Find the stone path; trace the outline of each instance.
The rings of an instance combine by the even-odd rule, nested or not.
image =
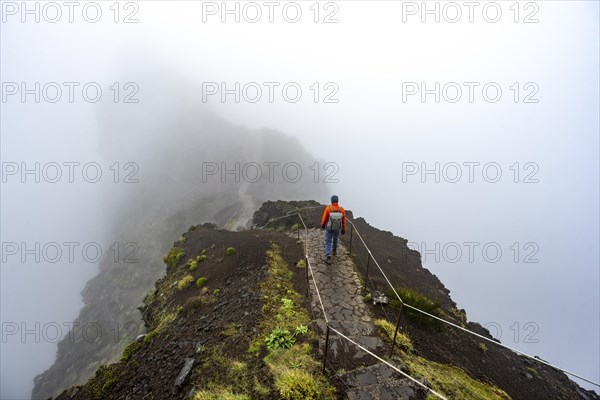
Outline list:
[[[377,354],[384,354],[386,350],[382,341],[377,335],[367,304],[363,301],[361,281],[355,271],[353,262],[344,246],[339,242],[336,256],[333,256],[333,262],[329,265],[324,262],[324,231],[312,228],[308,233],[307,249],[309,258],[327,315],[330,326]],[[383,400],[388,399],[409,399],[418,398],[411,383],[385,364],[379,363],[371,356],[332,331],[329,339],[328,362],[337,369],[348,368],[348,364],[363,364],[368,366],[344,373],[341,377],[347,387],[347,399]],[[322,355],[325,347],[325,334],[327,325],[311,278],[310,286],[311,294],[311,304],[319,329],[319,347]],[[300,239],[304,240],[303,234]]]

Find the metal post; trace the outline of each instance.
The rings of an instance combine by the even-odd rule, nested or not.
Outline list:
[[[371,255],[367,248],[368,257],[367,260],[366,272],[365,283],[365,287],[364,289],[366,292],[367,288],[369,272],[369,267]]]
[[[329,340],[330,328],[328,324],[327,326],[326,334],[325,347],[324,353],[323,368],[323,374],[325,374],[326,368],[326,364],[328,352],[328,344]]]
[[[309,294],[309,287],[310,289],[309,282],[309,272],[308,257],[309,256],[305,255],[305,259],[306,281],[307,291],[306,295],[308,298]]]
[[[350,237],[349,253],[351,254],[352,252],[352,238],[353,228],[353,224],[351,224]]]
[[[400,323],[401,316],[402,314],[403,305],[401,302],[400,307],[397,323],[395,329],[395,331],[391,347],[390,356],[391,357],[392,357],[396,339]]]

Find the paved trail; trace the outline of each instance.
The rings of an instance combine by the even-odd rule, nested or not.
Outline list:
[[[362,299],[362,284],[355,271],[352,259],[348,255],[346,248],[340,243],[331,265],[327,265],[324,260],[324,231],[312,228],[308,233],[307,251],[327,316],[332,327],[379,355],[389,350],[377,335],[368,306]],[[328,361],[335,368],[347,368],[351,360],[368,366],[344,373],[341,377],[348,389],[347,398],[351,400],[358,399],[364,400],[411,399],[418,398],[413,385],[399,374],[384,364],[376,362],[374,358],[331,331],[329,343]],[[325,334],[327,326],[314,286],[311,281],[311,305],[319,327],[319,346],[322,353],[325,347]],[[304,240],[303,234],[300,239]]]

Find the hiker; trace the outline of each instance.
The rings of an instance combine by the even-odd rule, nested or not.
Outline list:
[[[345,234],[346,228],[346,215],[343,207],[339,206],[338,202],[339,200],[337,195],[333,195],[331,198],[331,204],[326,207],[323,214],[321,224],[321,229],[326,229],[325,242],[325,250],[326,258],[325,263],[330,264],[331,262],[331,254],[336,255],[338,242],[339,234]]]

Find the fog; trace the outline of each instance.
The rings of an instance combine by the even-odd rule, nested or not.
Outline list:
[[[102,2],[99,22],[91,23],[76,9],[70,24],[67,7],[59,3],[62,19],[51,24],[56,12],[39,2],[40,20],[21,11],[21,3],[2,2],[1,49],[2,264],[1,275],[1,399],[30,399],[34,377],[48,369],[55,360],[58,340],[66,335],[84,304],[80,293],[99,270],[99,261],[81,254],[84,244],[98,244],[105,257],[127,254],[129,243],[142,243],[140,259],[162,253],[191,223],[209,222],[225,225],[221,211],[242,208],[242,215],[268,198],[311,198],[326,203],[335,192],[343,205],[373,225],[407,239],[422,254],[423,264],[440,278],[469,319],[483,324],[502,342],[596,381],[600,381],[599,170],[599,3],[563,1],[499,3],[500,15],[486,2],[474,10],[469,23],[469,9],[458,1],[462,16],[455,24],[455,7],[439,2],[440,18],[420,12],[420,2],[368,2],[292,3],[281,2],[269,21],[269,8],[262,3],[227,2],[231,10],[239,3],[240,18],[222,13],[221,3],[145,1],[122,4],[118,14]],[[36,244],[78,242],[72,263],[65,248],[57,263],[10,246],[15,243],[33,249]],[[220,175],[220,168],[235,168],[235,163],[262,165],[263,180],[254,184],[248,176]],[[303,176],[295,183],[279,164],[270,183],[264,162],[296,162]],[[91,82],[103,88],[97,103],[82,95],[81,87]],[[22,81],[30,91],[40,81],[40,102],[31,93],[22,97]],[[31,170],[40,162],[39,184],[34,173],[21,176],[22,162]],[[61,165],[62,179],[52,184],[53,162]],[[47,83],[57,82],[64,95],[53,104],[55,86]],[[76,82],[72,103],[66,82]],[[68,163],[73,166],[73,183],[68,180]],[[97,162],[82,176],[83,165]],[[257,6],[262,18],[252,24]],[[98,165],[103,177],[93,182]]]

